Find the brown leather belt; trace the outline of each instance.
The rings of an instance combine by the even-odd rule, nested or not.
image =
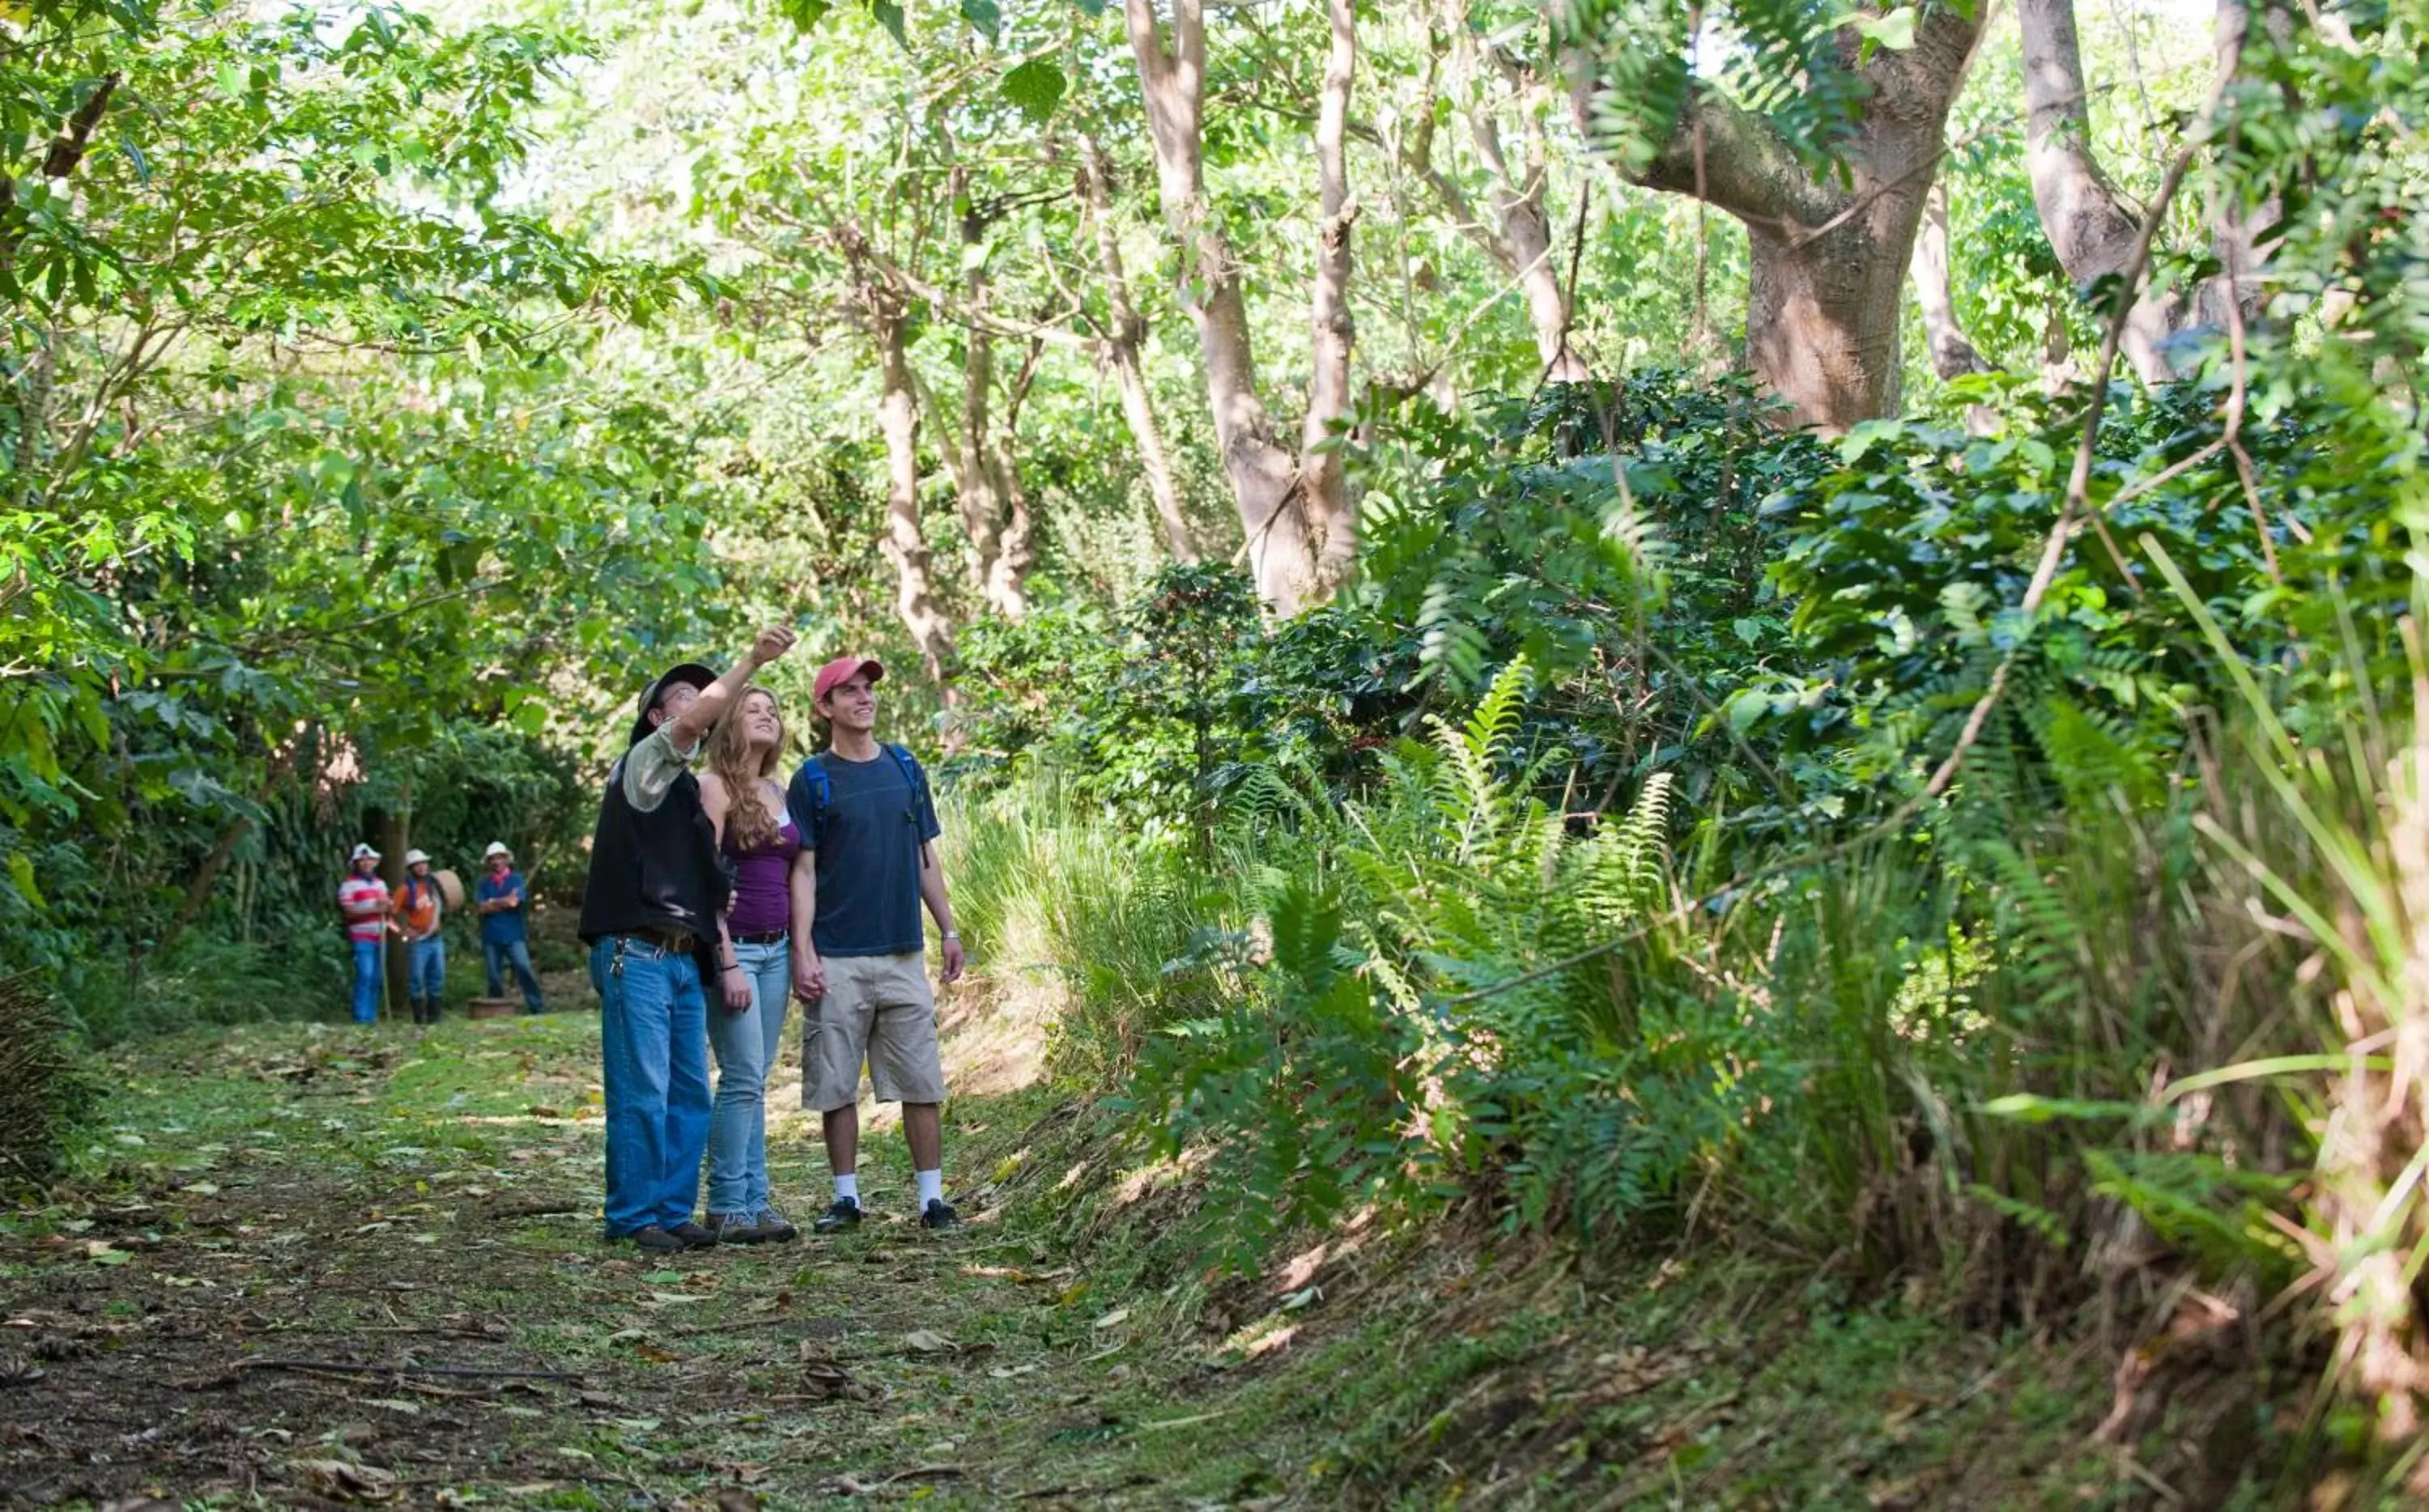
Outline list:
[[[687,931],[673,929],[644,929],[626,931],[627,937],[650,943],[673,955],[688,955],[694,953],[699,938]]]

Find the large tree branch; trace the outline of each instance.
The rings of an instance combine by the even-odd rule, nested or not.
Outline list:
[[[1110,156],[1093,137],[1085,141],[1078,183],[1096,236],[1099,276],[1106,289],[1109,316],[1108,328],[1099,350],[1101,359],[1111,366],[1158,518],[1164,527],[1167,548],[1176,562],[1193,566],[1199,560],[1147,386],[1139,353],[1148,326],[1132,301],[1111,209],[1112,196]]]
[[[1761,223],[1784,235],[1795,227],[1819,224],[1844,208],[1845,195],[1816,182],[1783,138],[1760,117],[1744,110],[1710,87],[1693,84],[1688,103],[1668,140],[1646,167],[1633,177],[1644,187],[1702,199],[1748,223]]]
[[[2079,287],[2124,271],[2142,227],[2091,151],[2090,113],[2073,0],[2019,0],[2018,11],[2027,123],[2027,168],[2041,222],[2066,276]],[[2138,288],[2120,338],[2127,358],[2146,383],[2173,376],[2161,346],[2178,320],[2175,300],[2145,286]]]
[[[1925,330],[1928,353],[1934,370],[1942,381],[1991,370],[1959,324],[1953,302],[1947,202],[1945,188],[1936,180],[1927,193],[1924,215],[1911,255],[1909,271]]]

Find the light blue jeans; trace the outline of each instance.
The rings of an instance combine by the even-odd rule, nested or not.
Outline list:
[[[434,936],[428,939],[413,941],[410,946],[408,996],[414,1000],[426,1001],[435,1007],[443,998],[446,978],[446,959],[443,936]]]
[[[707,1027],[719,1070],[710,1145],[709,1207],[711,1213],[754,1214],[769,1206],[771,1196],[766,1152],[765,1082],[779,1057],[791,992],[788,944],[751,944],[736,942],[732,948],[752,986],[752,1006],[737,1013],[724,1006],[720,991],[711,991]]]
[[[381,993],[381,973],[384,967],[384,941],[373,940],[350,940],[353,952],[355,971],[352,1000],[353,1019],[359,1024],[372,1024],[377,1022]]]
[[[602,998],[605,1151],[604,1231],[612,1239],[653,1225],[670,1228],[692,1218],[711,1117],[702,989],[695,960],[635,936],[609,936],[593,945],[589,958],[590,977]]]

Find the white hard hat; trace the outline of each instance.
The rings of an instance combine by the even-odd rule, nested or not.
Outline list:
[[[367,843],[358,843],[351,852],[350,861],[357,861],[367,858],[376,861],[382,859],[381,854]]]
[[[503,842],[492,841],[484,851],[483,856],[484,861],[502,855],[511,856],[511,851]]]
[[[424,852],[418,848],[408,849],[405,859],[405,863],[409,866],[429,862],[431,858]]]

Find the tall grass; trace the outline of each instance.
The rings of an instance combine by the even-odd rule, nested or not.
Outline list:
[[[1156,1027],[1180,1010],[1166,978],[1169,967],[1189,951],[1198,902],[1197,878],[1173,841],[1150,841],[1122,827],[1100,808],[1083,808],[1049,774],[1039,774],[978,802],[949,796],[946,822],[957,918],[971,950],[991,971],[1015,977],[1049,994],[1057,1010],[1049,1049],[1049,1071],[1070,1086],[1099,1092],[1110,1090]]]

